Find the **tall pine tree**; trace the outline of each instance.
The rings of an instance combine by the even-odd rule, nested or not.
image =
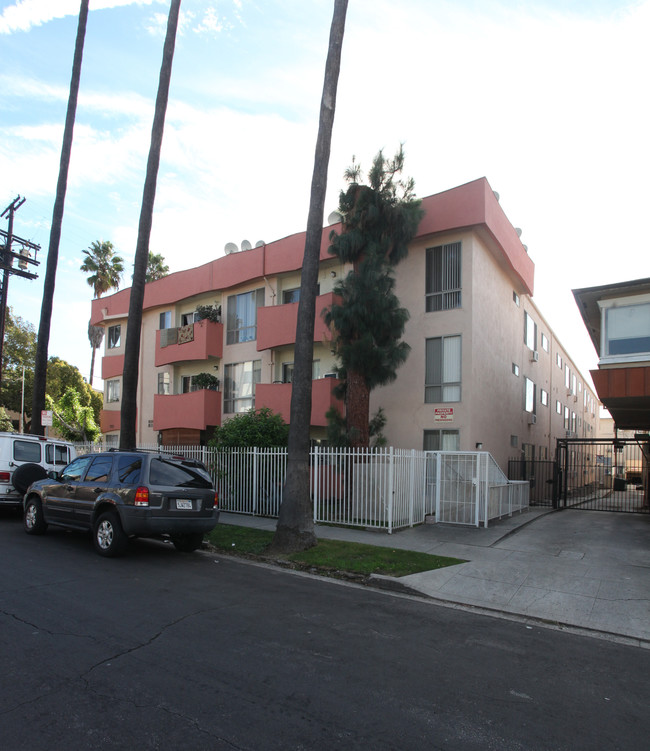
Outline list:
[[[415,198],[413,179],[400,179],[404,164],[404,153],[401,145],[394,159],[387,160],[381,151],[376,155],[368,175],[368,185],[361,184],[361,168],[354,162],[344,175],[350,186],[340,194],[338,210],[342,217],[342,234],[332,232],[330,252],[344,263],[352,263],[353,269],[339,282],[334,291],[341,301],[333,304],[324,318],[333,329],[345,399],[348,441],[351,446],[365,447],[369,446],[369,393],[375,388],[395,380],[398,368],[407,360],[410,347],[402,338],[409,315],[407,310],[401,307],[395,292],[394,266],[407,256],[409,243],[415,235],[422,216],[419,200]]]

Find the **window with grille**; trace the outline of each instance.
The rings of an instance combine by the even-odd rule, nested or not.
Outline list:
[[[457,308],[461,307],[461,242],[456,242],[427,249],[426,254],[426,312],[432,312]]]
[[[108,328],[107,341],[107,348],[110,349],[119,347],[121,343],[121,325],[115,325]]]
[[[437,337],[426,340],[425,351],[425,403],[457,402],[461,400],[461,339],[459,335],[444,337]]]

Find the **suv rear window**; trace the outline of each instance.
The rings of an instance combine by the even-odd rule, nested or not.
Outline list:
[[[13,448],[14,460],[19,461],[40,463],[41,459],[41,447],[39,443],[30,441],[15,440]]]
[[[162,458],[153,458],[150,464],[150,484],[158,486],[209,488],[213,487],[211,478],[207,471],[201,467],[189,462],[170,461]]]

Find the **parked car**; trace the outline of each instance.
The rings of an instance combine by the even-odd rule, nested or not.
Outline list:
[[[0,432],[0,506],[21,507],[26,489],[36,480],[45,478],[49,470],[61,469],[77,456],[73,443],[29,434]]]
[[[79,456],[60,472],[50,472],[48,478],[36,481],[27,490],[24,501],[24,530],[31,535],[43,534],[49,524],[75,529],[92,531],[95,549],[101,556],[114,557],[125,551],[129,537],[169,537],[178,551],[190,552],[200,547],[205,533],[211,531],[218,522],[218,501],[211,477],[202,462],[191,459],[146,451],[109,451]]]

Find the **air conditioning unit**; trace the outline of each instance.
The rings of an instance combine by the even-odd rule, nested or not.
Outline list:
[[[533,351],[531,354],[531,362],[538,362],[539,358],[539,354],[538,351]]]
[[[533,425],[536,424],[536,415],[534,414],[529,414],[528,419],[528,423],[529,425]]]

